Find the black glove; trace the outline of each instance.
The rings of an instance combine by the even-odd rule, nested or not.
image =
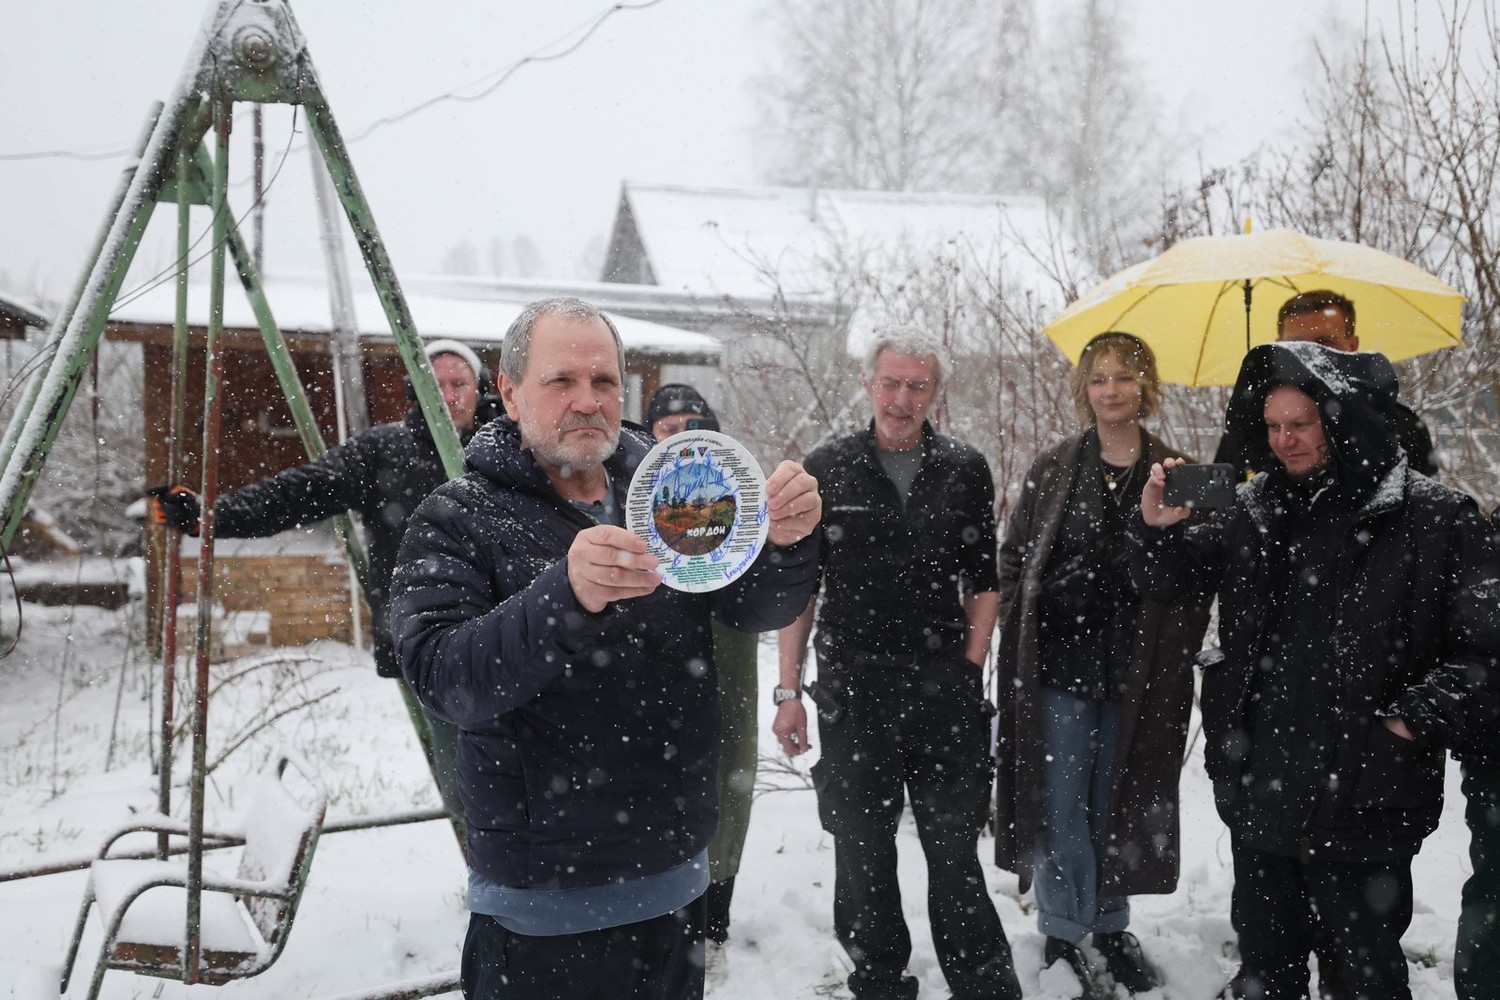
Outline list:
[[[153,521],[157,524],[170,526],[189,535],[198,536],[201,507],[197,494],[183,486],[165,484],[148,489],[147,495],[152,498]]]

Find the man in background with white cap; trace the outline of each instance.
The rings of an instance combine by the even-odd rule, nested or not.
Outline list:
[[[415,507],[448,478],[420,407],[414,404],[402,421],[376,426],[332,448],[320,457],[222,495],[215,501],[214,535],[219,538],[268,537],[289,529],[305,527],[351,510],[359,512],[368,541],[369,572],[367,599],[371,612],[375,663],[380,676],[400,678],[387,623],[389,583],[400,543]],[[446,339],[429,341],[424,349],[460,439],[465,445],[480,426],[499,412],[493,380],[474,351],[461,342]],[[456,730],[428,716],[433,764],[445,808],[457,819],[463,818],[453,776]],[[151,490],[160,519],[182,532],[198,535],[201,508],[198,496],[185,486],[168,485]]]

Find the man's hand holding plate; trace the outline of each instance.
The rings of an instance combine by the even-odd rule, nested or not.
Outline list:
[[[586,610],[596,613],[602,611],[611,602],[651,594],[663,582],[656,570],[659,560],[648,552],[645,541],[632,532],[613,525],[596,525],[578,533],[568,551],[568,579],[575,596]]]
[[[817,480],[803,469],[800,464],[790,461],[782,461],[767,481],[767,497],[770,525],[767,538],[773,545],[790,546],[808,536],[821,520],[822,500],[817,488]]]

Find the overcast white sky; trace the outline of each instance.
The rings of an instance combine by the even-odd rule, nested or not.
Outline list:
[[[399,271],[435,272],[447,248],[466,238],[483,252],[493,236],[531,235],[557,277],[577,277],[584,247],[607,238],[622,180],[734,185],[757,182],[750,78],[774,55],[775,35],[763,24],[769,0],[665,0],[650,8],[610,18],[577,52],[560,61],[523,67],[503,87],[478,102],[441,104],[352,144],[354,163]],[[0,287],[23,298],[62,297],[77,278],[124,160],[10,159],[13,155],[53,150],[102,151],[130,147],[152,99],[166,99],[203,17],[205,0],[157,0],[143,5],[97,0],[7,4],[0,26],[7,43],[0,81]],[[490,75],[584,24],[609,6],[604,0],[430,0],[424,4],[345,0],[302,0],[293,6],[336,117],[347,136],[380,118]],[[1169,117],[1163,126],[1200,137],[1208,163],[1239,156],[1290,123],[1301,111],[1312,33],[1335,0],[1261,0],[1251,9],[1240,0],[1122,0],[1137,16],[1131,46],[1148,65]],[[282,165],[268,198],[266,268],[271,272],[320,270],[306,149],[286,114],[272,114],[267,129],[268,172]],[[171,260],[171,213],[161,214],[138,259],[137,278]],[[233,205],[247,208],[250,134],[246,117],[235,134]]]

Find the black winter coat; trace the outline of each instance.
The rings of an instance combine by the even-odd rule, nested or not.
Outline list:
[[[945,651],[963,655],[967,624],[962,595],[996,591],[994,485],[985,458],[969,445],[937,433],[925,422],[922,433],[923,460],[904,501],[874,454],[873,427],[820,445],[806,458],[805,469],[817,478],[823,496],[826,576],[818,618],[819,654],[838,661],[842,649],[905,658]]]
[[[1395,394],[1395,371],[1377,354],[1344,354],[1307,343],[1258,347],[1247,358],[1226,419],[1253,427],[1270,386],[1292,384],[1317,400],[1330,451],[1335,489],[1359,504],[1326,564],[1337,568],[1331,579],[1299,580],[1299,586],[1333,589],[1315,604],[1336,608],[1335,618],[1311,624],[1327,632],[1337,677],[1319,677],[1336,691],[1333,718],[1302,720],[1296,729],[1332,732],[1328,776],[1295,849],[1345,861],[1384,861],[1411,855],[1438,821],[1443,795],[1443,749],[1458,744],[1494,716],[1493,688],[1500,644],[1500,567],[1485,523],[1471,499],[1410,471],[1397,449],[1388,411]],[[1273,741],[1261,760],[1306,752],[1264,718],[1265,701],[1256,696],[1257,669],[1271,642],[1268,623],[1274,603],[1287,586],[1287,504],[1277,499],[1291,487],[1279,467],[1240,486],[1235,504],[1201,523],[1156,530],[1133,518],[1128,527],[1140,549],[1132,567],[1142,593],[1163,601],[1218,593],[1222,660],[1206,667],[1201,696],[1206,742],[1205,761],[1223,819],[1238,836],[1260,834],[1243,826],[1246,809],[1242,780],[1259,741]],[[1296,647],[1282,646],[1279,654],[1286,670],[1326,670],[1320,663],[1298,663]],[[1385,715],[1402,718],[1416,738],[1405,742],[1381,724]]]
[[[322,457],[222,495],[214,504],[215,536],[225,538],[266,538],[288,529],[305,527],[353,509],[360,514],[368,540],[369,582],[366,597],[371,610],[375,662],[381,676],[400,677],[388,626],[387,610],[390,581],[398,550],[409,520],[419,504],[448,478],[420,409],[414,406],[401,422],[378,425],[328,450]]]
[[[1193,689],[1192,665],[1208,621],[1206,603],[1190,599],[1171,606],[1144,600],[1139,610],[1132,642],[1120,652],[1129,659],[1119,696],[1120,719],[1107,820],[1110,847],[1100,862],[1101,886],[1111,895],[1173,892],[1180,870],[1178,787]],[[1033,882],[1035,849],[1041,828],[1040,802],[1043,767],[1040,719],[1041,655],[1038,606],[1043,592],[1042,577],[1066,511],[1071,490],[1082,466],[1084,435],[1076,435],[1041,453],[1030,468],[999,553],[1001,622],[997,663],[999,711],[995,864],[1018,875],[1022,892]],[[1146,465],[1182,455],[1148,434],[1141,459]]]
[[[1474,733],[1453,751],[1453,756],[1472,768],[1500,768],[1500,714],[1496,719]],[[1500,546],[1500,506],[1491,512],[1492,539]],[[1496,672],[1495,682],[1500,685],[1500,672]],[[1495,695],[1500,699],[1500,690]]]
[[[562,498],[520,442],[516,424],[504,416],[477,433],[467,452],[467,475],[442,486],[417,510],[402,546],[393,582],[391,618],[398,656],[411,687],[430,710],[460,728],[458,776],[468,824],[469,864],[487,878],[513,888],[561,888],[601,884],[658,873],[687,861],[706,847],[716,823],[715,778],[719,721],[710,618],[742,631],[768,631],[792,623],[816,590],[819,545],[817,533],[786,549],[768,545],[749,572],[721,591],[695,595],[662,587],[647,597],[616,602],[597,615],[581,607],[568,584],[566,554],[577,533],[594,522]],[[616,452],[605,464],[621,509],[633,473],[653,442],[641,429],[626,425]]]

